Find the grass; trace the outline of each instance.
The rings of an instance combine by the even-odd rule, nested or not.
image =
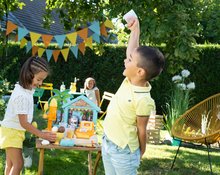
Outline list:
[[[157,145],[147,144],[147,149],[145,153],[141,162],[140,168],[138,170],[138,175],[184,175],[188,174],[193,175],[205,175],[210,174],[210,170],[208,160],[206,147],[181,147],[173,170],[170,169],[173,160],[178,147],[162,144]],[[60,150],[45,150],[44,165],[44,175],[61,175],[59,174],[66,175],[72,174],[77,175],[88,175],[87,158],[87,153],[82,151]],[[219,174],[220,170],[219,162],[220,154],[220,149],[215,147],[211,149],[211,154],[210,152],[212,162],[213,174]],[[39,153],[35,148],[33,159],[33,164],[31,168],[25,169],[23,174],[28,175],[36,175],[38,167]],[[0,174],[3,174],[4,159],[3,161],[4,154],[3,150],[0,150]],[[100,160],[97,172],[97,175],[104,175],[104,170],[102,160]],[[165,131],[162,131],[161,139],[164,140]],[[92,155],[94,160],[96,155],[94,154]],[[42,121],[40,125],[44,125]]]

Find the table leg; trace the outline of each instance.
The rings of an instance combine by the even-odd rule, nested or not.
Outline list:
[[[101,155],[101,151],[98,151],[95,162],[94,166],[93,175],[96,175],[96,173],[99,161],[100,161]]]
[[[43,171],[44,157],[44,150],[42,147],[40,150],[39,162],[38,169],[38,175],[43,175]]]
[[[88,154],[88,169],[89,175],[92,175],[92,160],[91,151],[89,151]]]

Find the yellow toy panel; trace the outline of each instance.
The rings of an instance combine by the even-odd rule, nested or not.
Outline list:
[[[81,121],[80,123],[80,127],[76,129],[75,134],[77,138],[84,138],[88,139],[95,134],[94,126],[94,122],[88,121]]]

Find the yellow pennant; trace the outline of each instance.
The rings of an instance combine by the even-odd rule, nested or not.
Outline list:
[[[62,49],[61,52],[64,58],[64,59],[66,63],[67,59],[69,52],[69,48],[64,48],[66,49]]]
[[[104,23],[106,27],[113,29],[114,27],[113,23],[109,20],[107,19]]]
[[[93,49],[92,42],[92,36],[88,38],[85,40],[85,42],[86,46],[91,47],[89,48]]]
[[[39,48],[38,51],[38,56],[41,57],[42,57],[43,54],[45,50],[44,48]]]
[[[71,43],[72,45],[76,45],[77,33],[76,32],[72,32],[74,33],[66,34],[66,36]]]
[[[23,48],[26,44],[28,41],[24,38],[22,38],[20,42],[20,48]]]
[[[32,44],[32,46],[36,43],[39,38],[40,38],[41,34],[36,33],[32,32],[30,32],[30,36]]]

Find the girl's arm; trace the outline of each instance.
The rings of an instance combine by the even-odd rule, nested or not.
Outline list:
[[[51,132],[43,132],[36,128],[31,124],[27,121],[27,115],[25,114],[19,114],[18,117],[19,115],[19,120],[22,127],[27,131],[37,136],[38,137],[48,140],[52,142],[54,142],[56,138],[56,134]]]
[[[97,102],[97,106],[101,105],[100,104],[100,94],[99,89],[96,89],[95,92]]]
[[[146,145],[147,137],[146,128],[149,118],[150,117],[142,116],[137,116],[137,123],[138,135],[140,147],[141,157],[142,157],[146,149]]]

